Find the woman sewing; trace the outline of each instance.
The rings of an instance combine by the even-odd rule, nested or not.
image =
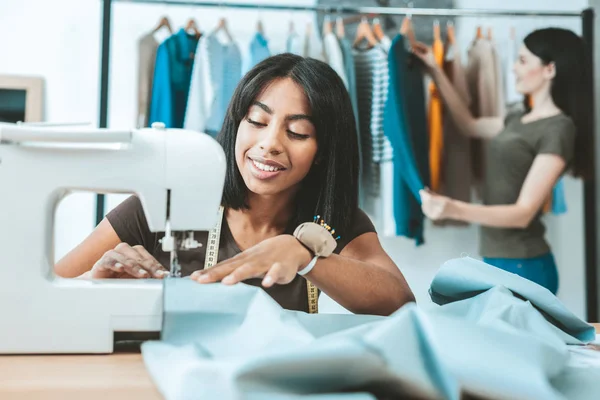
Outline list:
[[[504,118],[474,118],[442,70],[435,64],[431,49],[419,43],[413,49],[414,53],[423,60],[438,89],[450,115],[466,136],[487,139],[483,186],[483,205],[470,204],[439,195],[426,190],[421,192],[422,210],[431,219],[452,219],[481,224],[480,252],[485,262],[529,279],[556,293],[558,289],[558,272],[552,252],[544,237],[545,229],[541,219],[541,209],[556,182],[565,171],[570,169],[576,177],[585,177],[590,167],[588,162],[590,129],[587,120],[585,102],[586,82],[584,44],[580,37],[567,30],[551,28],[534,31],[526,37],[514,66],[517,90],[531,100],[532,108],[527,102],[525,111],[512,113]]]
[[[226,153],[227,167],[222,204],[224,208],[217,265],[204,270],[207,232],[196,232],[194,238],[205,245],[194,251],[178,252],[183,275],[202,283],[221,282],[228,285],[242,282],[262,287],[285,309],[308,311],[307,280],[347,309],[356,313],[388,315],[415,299],[401,272],[382,248],[370,219],[357,206],[359,161],[355,121],[349,96],[339,76],[325,63],[288,54],[268,58],[248,72],[238,85],[230,104],[218,140]],[[55,272],[61,277],[104,278],[161,278],[168,274],[169,254],[162,252],[158,239],[165,235],[150,232],[139,199],[132,196],[110,212],[86,239],[55,265]],[[316,256],[309,243],[293,236],[296,226],[316,219],[322,222],[337,244],[333,253],[326,257]]]

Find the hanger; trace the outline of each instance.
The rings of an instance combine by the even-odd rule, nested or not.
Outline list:
[[[410,46],[412,47],[416,42],[412,22],[412,17],[408,14],[403,20],[400,30],[400,34],[408,38]]]
[[[343,39],[345,36],[345,27],[343,18],[340,16],[338,16],[336,20],[336,32],[337,36],[339,39]]]
[[[259,8],[258,20],[257,18],[256,29],[256,31],[262,35],[264,36],[264,26],[262,20],[262,14]]]
[[[332,33],[333,29],[333,28],[330,16],[331,15],[327,14],[324,19],[323,28],[323,36],[328,35],[326,34]]]
[[[434,40],[441,40],[441,32],[440,25],[438,20],[435,20],[433,24],[433,36]]]
[[[491,41],[492,40],[493,40],[492,28],[490,27],[488,27],[487,34],[487,39]]]
[[[217,27],[213,30],[213,34],[215,34],[219,32],[220,31],[224,32],[229,42],[233,42],[234,41],[232,36],[228,28],[228,26],[227,21],[225,17],[221,17],[217,25]]]
[[[476,39],[482,39],[483,37],[482,31],[482,27],[481,26],[477,26],[476,31]]]
[[[385,36],[385,35],[380,21],[378,17],[373,20],[373,32],[376,38],[380,43]]]
[[[353,45],[354,48],[364,40],[366,40],[371,48],[378,44],[377,40],[366,17],[363,18],[357,28],[356,35]]]
[[[194,18],[190,18],[185,26],[185,31],[189,33],[190,31],[198,38],[202,35],[197,24]]]
[[[158,25],[156,26],[152,32],[152,34],[153,34],[160,30],[161,28],[166,27],[171,35],[173,32],[173,30],[169,20],[167,16],[163,16],[159,21]]]
[[[452,45],[455,44],[456,41],[455,36],[455,30],[452,21],[448,21],[447,24],[447,37],[448,43]]]

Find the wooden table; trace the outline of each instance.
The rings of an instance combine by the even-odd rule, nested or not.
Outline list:
[[[95,355],[24,356],[0,356],[0,399],[13,400],[27,399],[62,400],[78,399],[95,400],[146,399],[150,400],[161,399],[144,366],[141,354],[137,353],[127,354]],[[600,324],[594,324],[596,330],[600,335]]]

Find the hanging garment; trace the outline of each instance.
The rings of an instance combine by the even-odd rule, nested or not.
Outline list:
[[[323,42],[323,48],[325,55],[326,62],[333,68],[340,77],[347,89],[349,87],[344,64],[344,60],[340,44],[337,38],[333,32],[330,32],[324,35]]]
[[[354,58],[357,77],[357,95],[359,107],[360,130],[363,154],[363,167],[364,171],[363,178],[367,194],[377,198],[380,193],[380,172],[379,163],[391,160],[393,155],[391,146],[383,131],[383,124],[384,108],[387,97],[389,81],[387,57],[385,52],[379,45],[367,50],[354,50]]]
[[[286,52],[294,54],[301,56],[304,56],[304,48],[303,44],[302,39],[296,32],[290,32],[286,41]]]
[[[551,209],[553,214],[557,215],[561,215],[567,213],[567,206],[565,194],[564,183],[564,177],[561,177],[556,184],[553,189],[552,196],[552,207]]]
[[[466,202],[471,202],[472,175],[471,164],[471,139],[462,133],[450,115],[444,113],[443,126],[444,142],[440,175],[440,184],[439,193],[454,199]],[[460,47],[456,43],[452,45],[448,44],[445,53],[444,71],[453,86],[466,105],[470,106],[470,98],[464,69],[462,64]],[[448,224],[467,225],[462,221],[455,221],[446,220],[442,221],[435,221],[436,225],[444,225]]]
[[[471,110],[472,114],[475,118],[482,117],[504,117],[506,111],[503,90],[501,70],[497,53],[492,42],[484,38],[476,39],[469,51],[467,71],[467,81],[469,88],[471,100]],[[474,178],[480,183],[484,173],[483,169],[484,165],[484,143],[479,139],[472,139],[472,169]]]
[[[139,128],[147,127],[150,109],[152,90],[152,85],[154,77],[154,72],[156,60],[156,56],[159,44],[155,38],[153,33],[148,33],[140,38],[138,42],[138,106],[136,122],[136,126]]]
[[[431,82],[429,88],[430,99],[429,104],[429,148],[430,155],[429,155],[431,179],[431,189],[437,192],[440,188],[440,179],[442,156],[443,146],[442,105],[442,100],[434,82]],[[444,45],[440,38],[435,38],[432,49],[435,62],[440,68],[443,68],[444,60]]]
[[[216,35],[211,34],[206,37],[207,42],[206,47],[209,66],[209,73],[212,90],[212,98],[210,99],[208,108],[210,112],[206,122],[205,132],[214,137],[220,132],[229,103],[238,84],[241,78],[242,64],[241,53],[236,43],[232,42],[224,43],[220,42]]]
[[[429,149],[425,108],[425,97],[424,82],[418,59],[407,50],[407,44],[403,35],[397,35],[392,42],[392,46],[389,52],[389,73],[390,89],[385,108],[385,119],[384,126],[385,134],[392,144],[394,153],[394,171],[393,175],[394,201],[394,217],[397,235],[404,236],[415,239],[417,245],[424,244],[423,228],[424,216],[421,209],[419,191],[429,184]]]
[[[344,69],[347,79],[349,95],[352,103],[353,111],[356,123],[356,129],[359,154],[359,204],[360,207],[364,207],[364,195],[362,173],[363,175],[363,159],[359,120],[359,116],[357,94],[357,87],[355,65],[351,41],[345,38],[341,38],[339,43],[343,58]]]
[[[199,40],[196,51],[185,117],[184,124],[185,129],[201,132],[205,132],[208,118],[211,112],[210,108],[214,94],[210,74],[210,67],[208,51],[208,42],[206,36],[202,36]]]
[[[177,33],[169,37],[158,47],[153,85],[149,125],[156,121],[165,123],[167,128],[182,128],[187,104],[193,66],[198,40],[196,36],[188,33],[181,28]]]
[[[249,56],[246,60],[245,65],[243,70],[243,74],[247,73],[251,69],[256,65],[265,59],[271,56],[271,54],[268,45],[268,41],[264,35],[257,31],[250,43],[249,48]]]
[[[381,46],[388,54],[392,44],[392,40],[386,35],[385,35],[381,37],[380,44]]]

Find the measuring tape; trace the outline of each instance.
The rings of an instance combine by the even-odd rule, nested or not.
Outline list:
[[[214,228],[209,231],[207,247],[205,258],[204,270],[208,269],[214,266],[217,262],[218,258],[220,237],[222,226],[224,207],[220,206],[218,212],[218,220]],[[318,290],[312,282],[306,280],[307,286],[309,313],[318,313]]]

